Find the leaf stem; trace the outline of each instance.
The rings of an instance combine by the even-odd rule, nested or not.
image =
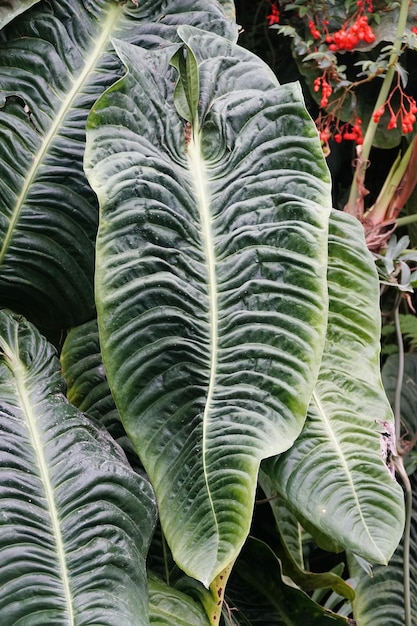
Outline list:
[[[397,227],[404,226],[417,222],[417,214],[412,214],[414,215],[409,215],[401,217],[396,220]]]
[[[351,188],[348,202],[345,209],[349,213],[355,214],[355,210],[359,196],[359,190],[363,188],[366,170],[369,163],[369,157],[378,125],[379,122],[374,122],[374,113],[384,105],[388,97],[395,74],[397,70],[396,65],[401,54],[402,40],[407,21],[409,0],[401,0],[401,2],[396,34],[389,60],[388,69],[381,86],[380,91],[365,133],[363,142]]]

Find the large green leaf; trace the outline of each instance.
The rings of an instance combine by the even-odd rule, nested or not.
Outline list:
[[[148,619],[145,560],[155,519],[155,500],[149,482],[130,468],[122,453],[105,431],[99,430],[64,398],[59,362],[53,349],[35,329],[22,318],[0,311],[0,429],[0,485],[2,506],[0,520],[0,617],[3,626],[56,624],[65,625],[96,624],[114,626],[124,624],[147,625]]]
[[[379,339],[380,323],[378,282],[375,267],[363,241],[363,233],[359,223],[343,213],[334,212],[330,221],[328,282],[329,288],[329,323],[324,354],[319,376],[303,431],[291,450],[277,459],[266,462],[264,468],[277,489],[287,500],[303,521],[346,548],[374,562],[386,564],[400,540],[404,523],[404,509],[402,492],[383,460],[388,438],[390,446],[395,445],[390,434],[393,423],[392,412],[382,387],[379,365]]]
[[[190,27],[178,29],[186,43],[185,54],[195,56],[200,89],[194,129],[178,114],[173,94],[178,71],[169,64],[178,47],[148,52],[118,41],[117,49],[129,72],[100,98],[89,117],[85,165],[89,180],[99,197],[101,212],[97,249],[96,293],[103,358],[113,394],[125,425],[156,490],[163,529],[176,560],[186,573],[208,584],[235,557],[248,532],[260,459],[287,450],[301,430],[321,359],[327,315],[326,269],[329,179],[314,125],[305,110],[298,85],[279,86],[271,71],[256,57],[222,38]]]
[[[109,38],[114,35],[152,47],[164,44],[164,38],[176,38],[176,25],[181,23],[208,24],[214,30],[235,37],[236,26],[225,18],[217,1],[178,0],[171,2],[148,0],[132,3],[107,0],[52,0],[37,4],[3,29],[0,47],[0,284],[2,303],[24,313],[43,326],[65,327],[86,321],[94,316],[93,278],[94,266],[94,244],[97,226],[96,199],[84,176],[82,165],[87,114],[97,97],[122,74],[120,64],[113,51]]]

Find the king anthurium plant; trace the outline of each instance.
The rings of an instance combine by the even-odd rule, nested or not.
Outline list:
[[[367,246],[361,218],[332,208],[331,180],[320,134],[306,107],[299,83],[281,84],[266,63],[240,45],[232,0],[8,0],[0,9],[0,621],[3,626],[149,626],[306,626],[410,624],[417,611],[410,601],[416,581],[410,572],[417,559],[417,538],[410,532],[409,497],[414,487],[395,441],[399,436],[388,396],[398,395],[395,366],[385,370],[385,392],[380,370],[380,279],[389,284],[398,268],[410,268],[405,245],[391,245],[391,256],[380,254],[377,265]]]

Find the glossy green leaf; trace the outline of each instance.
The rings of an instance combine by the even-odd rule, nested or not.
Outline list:
[[[392,412],[382,387],[379,365],[379,290],[375,267],[364,243],[360,224],[345,214],[334,212],[331,221],[329,240],[329,323],[324,354],[319,376],[304,429],[292,449],[280,457],[265,464],[264,469],[270,477],[275,487],[287,500],[297,514],[319,532],[346,548],[373,562],[386,564],[400,540],[404,523],[404,509],[402,492],[384,462],[383,456],[387,441],[382,433],[393,426]]]
[[[182,592],[164,583],[151,575],[149,578],[149,600],[150,622],[151,626],[193,626],[209,626],[209,622],[206,614],[204,608],[190,597]]]
[[[159,46],[176,37],[176,26],[181,23],[210,24],[210,28],[234,39],[237,26],[226,20],[217,2],[178,0],[167,4],[161,0],[145,0],[138,3],[103,0],[52,0],[37,4],[3,29],[4,39],[0,43],[0,218],[0,287],[3,304],[25,314],[42,326],[66,327],[84,322],[94,316],[93,276],[94,270],[94,246],[98,219],[96,198],[84,175],[82,165],[87,114],[97,97],[122,74],[120,63],[114,54],[110,39],[113,35],[151,47]]]
[[[1,29],[14,19],[40,0],[2,0],[2,3],[0,7],[0,29]]]
[[[303,529],[301,525],[290,509],[287,502],[276,494],[272,486],[267,492],[275,494],[270,500],[270,504],[279,535],[280,541],[284,544],[286,551],[288,551],[292,559],[299,568],[304,568],[303,540]],[[259,476],[259,481],[261,486],[265,486],[265,481],[267,478],[262,469]]]
[[[414,476],[411,480],[413,493],[413,507],[411,525],[410,558],[408,565],[404,558],[403,541],[399,546],[387,566],[376,566],[372,568],[372,576],[368,576],[353,558],[349,557],[349,567],[351,575],[357,579],[356,589],[356,597],[353,603],[354,614],[359,626],[372,626],[382,624],[392,626],[404,626],[405,622],[404,599],[404,566],[408,568],[410,581],[411,617],[411,624],[417,624],[417,482]]]
[[[127,436],[110,390],[101,356],[97,320],[95,319],[73,328],[68,333],[63,346],[60,357],[63,376],[67,385],[67,397],[78,409],[92,417],[104,427],[123,449],[132,467],[143,472],[143,468],[134,449],[132,444]]]
[[[208,585],[236,556],[249,530],[260,459],[287,449],[300,432],[320,362],[326,324],[327,221],[330,203],[328,175],[315,128],[306,112],[298,85],[278,86],[274,75],[258,58],[222,38],[190,27],[180,27],[178,32],[197,60],[200,86],[198,125],[188,137],[186,125],[174,106],[174,86],[179,75],[169,63],[177,48],[147,52],[118,41],[117,49],[129,73],[100,98],[89,116],[85,168],[102,207],[97,247],[96,293],[103,358],[111,388],[126,427],[156,491],[164,533],[180,568]]]
[[[304,566],[303,551],[300,529],[300,525],[289,509],[288,503],[282,498],[277,495],[269,500],[277,527],[277,537],[274,544],[274,550],[281,563],[283,573],[291,579],[294,583],[307,592],[319,589],[331,589],[339,595],[352,600],[354,596],[354,592],[351,586],[344,581],[341,577],[333,572],[317,572],[307,571]],[[260,475],[260,483],[267,493],[273,493],[273,487],[269,478],[261,470]]]
[[[2,506],[0,517],[0,615],[3,626],[59,624],[78,625],[85,624],[116,625],[123,624],[148,625],[148,617],[145,560],[154,524],[155,500],[149,482],[131,469],[120,449],[104,430],[99,430],[65,399],[59,363],[54,350],[30,323],[3,310],[0,314],[0,485]]]
[[[60,357],[63,376],[67,384],[67,397],[79,410],[90,415],[99,421],[115,439],[125,433],[109,387],[101,356],[97,321],[95,319],[70,330],[65,340]]]

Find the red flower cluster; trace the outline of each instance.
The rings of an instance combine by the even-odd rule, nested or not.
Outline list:
[[[313,20],[311,18],[308,22],[308,25],[310,32],[314,39],[320,39],[322,35],[321,34],[319,30],[317,28]]]
[[[417,106],[415,99],[412,97],[401,94],[401,104],[399,109],[396,114],[391,106],[390,101],[392,95],[391,93],[389,100],[373,113],[373,121],[378,124],[387,107],[390,114],[390,118],[386,128],[390,130],[398,127],[397,122],[400,117],[402,132],[405,134],[413,131],[414,124],[416,120]],[[404,101],[405,99],[408,105],[408,111],[404,102]]]
[[[366,10],[370,13],[374,12],[373,11],[373,1],[371,0],[365,0],[365,2]],[[362,9],[364,8],[364,4],[363,0],[357,0],[356,5],[358,8]]]
[[[361,40],[367,43],[372,43],[375,39],[375,35],[368,22],[368,17],[365,15],[361,15],[356,19],[352,25],[347,28],[344,26],[332,35],[327,35],[325,39],[330,51],[336,52],[345,50],[352,51],[358,44]]]
[[[413,96],[409,96],[403,92],[400,75],[398,75],[397,81],[397,85],[392,89],[386,102],[377,109],[373,114],[373,120],[377,125],[387,109],[390,117],[386,128],[389,130],[397,128],[400,119],[402,133],[406,134],[413,131],[413,128],[416,121],[417,107],[416,101]],[[399,93],[399,106],[397,111],[394,111],[391,101],[395,93]]]
[[[348,125],[344,130],[342,137],[339,137],[340,134],[335,134],[334,138],[336,142],[340,143],[342,139],[355,141],[356,144],[359,145],[363,144],[362,124],[362,120],[357,116],[353,125]]]
[[[320,91],[322,95],[320,103],[320,108],[324,108],[328,105],[328,101],[330,96],[332,92],[332,87],[327,81],[324,74],[321,76],[316,78],[313,84],[313,88],[316,93]]]
[[[353,122],[340,124],[339,118],[332,113],[322,116],[321,114],[316,121],[316,125],[318,129],[324,152],[326,157],[330,152],[329,141],[333,138],[336,143],[340,143],[344,140],[353,141],[358,145],[363,144],[362,121],[358,116],[355,117]]]
[[[416,120],[417,107],[414,98],[409,99],[413,101],[409,111],[404,113],[402,117],[402,132],[405,133],[412,132],[414,124]]]
[[[271,13],[265,17],[267,21],[269,26],[271,26],[275,24],[278,24],[280,20],[280,13],[277,5],[276,2],[270,2],[271,8]],[[271,0],[267,0],[265,1],[269,1]]]
[[[384,113],[385,111],[385,104],[382,105],[382,106],[377,109],[377,111],[375,111],[373,115],[373,119],[375,123],[379,123],[380,119]]]

